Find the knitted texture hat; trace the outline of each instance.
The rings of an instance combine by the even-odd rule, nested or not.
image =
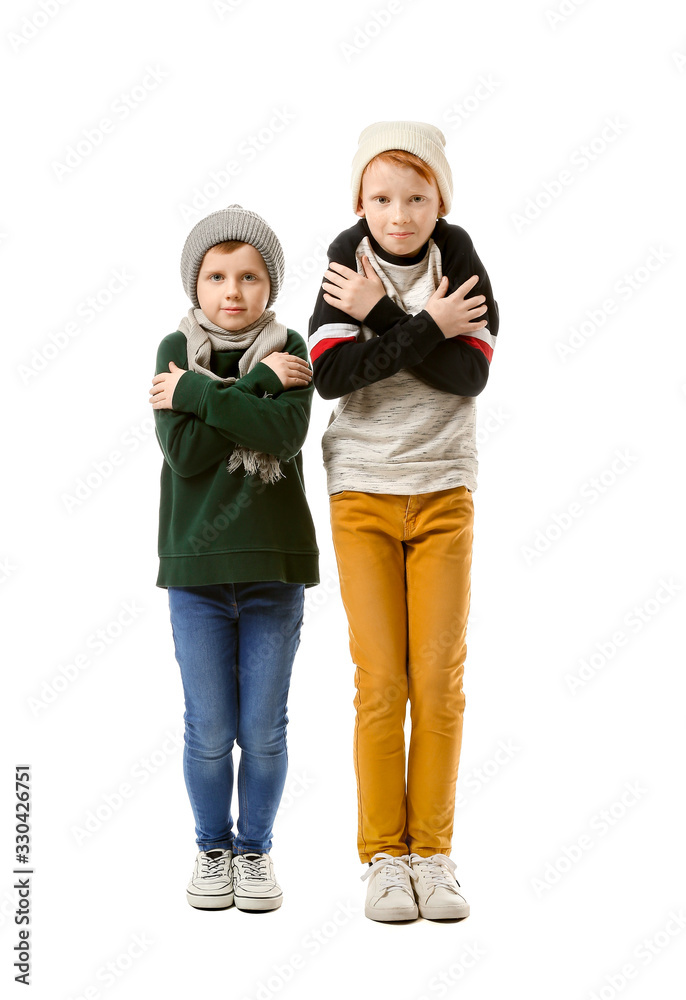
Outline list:
[[[273,231],[261,216],[235,203],[224,209],[213,212],[198,222],[190,232],[185,242],[181,259],[181,275],[184,289],[195,307],[201,308],[197,297],[197,280],[203,258],[208,249],[220,243],[231,240],[238,240],[252,245],[258,250],[264,259],[270,278],[270,295],[265,308],[270,307],[277,297],[284,277],[284,256],[281,244]]]
[[[414,154],[423,160],[434,171],[447,216],[451,208],[453,185],[451,168],[445,155],[445,136],[438,128],[428,123],[412,121],[381,121],[368,126],[361,133],[358,140],[359,145],[352,162],[352,192],[353,212],[357,211],[362,176],[365,166],[379,153],[394,149],[400,149]]]

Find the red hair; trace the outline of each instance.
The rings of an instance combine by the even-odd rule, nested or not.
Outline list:
[[[437,179],[431,167],[419,157],[407,151],[398,149],[384,151],[373,157],[366,165],[361,175],[357,206],[358,210],[362,207],[361,202],[362,182],[365,174],[371,165],[378,160],[391,165],[409,166],[425,180],[430,184],[434,182],[439,191],[439,199],[443,201]]]

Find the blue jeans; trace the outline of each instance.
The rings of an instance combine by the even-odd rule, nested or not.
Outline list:
[[[287,699],[293,661],[299,644],[304,604],[304,585],[272,581],[167,588],[176,659],[180,667],[185,698],[183,772],[194,817],[198,850],[229,848],[235,853],[267,853],[271,850],[273,825],[283,791],[287,770]],[[239,813],[235,838],[231,809],[234,776],[232,750],[236,741],[241,751],[238,773]]]

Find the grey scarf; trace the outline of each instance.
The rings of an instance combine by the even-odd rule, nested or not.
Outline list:
[[[287,341],[287,328],[276,320],[274,310],[268,309],[252,324],[236,332],[227,331],[211,322],[200,308],[191,308],[179,324],[178,329],[185,334],[187,341],[187,352],[189,369],[206,375],[227,385],[232,385],[238,380],[233,377],[222,378],[209,368],[211,350],[222,351],[246,349],[239,360],[239,377],[243,376],[272,351],[282,351]],[[231,473],[243,465],[247,474],[259,473],[261,480],[268,483],[276,482],[284,476],[277,456],[254,451],[237,444],[229,458],[226,468]]]

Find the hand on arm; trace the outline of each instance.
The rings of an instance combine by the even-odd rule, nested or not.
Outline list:
[[[186,478],[199,474],[215,466],[233,451],[235,441],[219,430],[208,426],[197,416],[191,413],[176,412],[167,405],[167,397],[173,394],[173,388],[185,370],[170,359],[168,346],[163,342],[158,351],[156,368],[157,374],[153,380],[153,388],[149,390],[149,400],[153,405],[156,435],[166,462],[176,474]],[[161,393],[160,406],[155,406],[155,399]],[[155,381],[160,374],[169,377],[169,382],[166,378]],[[177,353],[177,361],[183,360]]]
[[[172,401],[175,388],[183,374],[187,371],[177,366],[174,361],[169,361],[169,372],[164,371],[157,374],[153,377],[149,400],[154,409],[173,409]]]
[[[391,376],[401,369],[418,363],[444,336],[430,315],[424,310],[416,316],[409,316],[399,309],[400,322],[395,314],[387,324],[383,336],[364,341],[359,339],[361,320],[396,308],[383,289],[383,285],[367,260],[362,260],[366,277],[334,259],[326,273],[332,280],[327,284],[336,290],[336,295],[319,288],[313,314],[309,323],[309,342],[315,386],[324,399],[334,399]],[[362,291],[362,299],[356,303],[354,288]],[[338,252],[333,243],[329,250],[329,259]],[[340,308],[344,303],[353,312],[349,313]]]
[[[462,283],[456,290],[447,296],[448,278],[444,274],[437,288],[429,299],[425,307],[442,331],[446,339],[451,339],[457,336],[471,333],[486,326],[488,321],[473,322],[471,321],[487,311],[485,295],[465,297],[479,280],[479,275],[475,274]]]
[[[367,254],[361,257],[364,274],[360,274],[355,270],[333,260],[324,274],[328,281],[322,283],[324,301],[359,321],[363,321],[369,312],[386,293],[382,282],[369,261]]]
[[[444,339],[433,347],[419,363],[407,365],[407,369],[428,385],[454,395],[477,396],[487,384],[492,353],[499,324],[498,306],[494,300],[488,276],[470,241],[468,254],[463,251],[463,244],[449,246],[446,264],[446,273],[424,309],[443,332]],[[407,315],[402,308],[387,297],[378,303],[364,322],[382,338],[396,324],[403,322]],[[478,284],[483,294],[470,294]],[[465,270],[468,275],[471,269],[472,275],[463,281]],[[446,294],[451,285],[455,288],[452,293]]]
[[[271,368],[279,378],[284,389],[306,386],[310,384],[312,377],[312,368],[307,360],[286,352],[272,352],[260,361]]]
[[[274,354],[285,353],[285,359],[276,360],[277,367],[285,367],[284,378],[294,387],[281,390],[284,384],[271,366],[260,362],[231,386],[193,371],[188,372],[179,380],[174,395],[175,409],[192,413],[211,428],[230,436],[235,443],[253,450],[276,455],[288,461],[299,452],[307,434],[313,389],[297,359],[307,364],[307,348],[301,337],[297,336],[293,343],[291,353],[275,352],[269,356],[274,361]]]

